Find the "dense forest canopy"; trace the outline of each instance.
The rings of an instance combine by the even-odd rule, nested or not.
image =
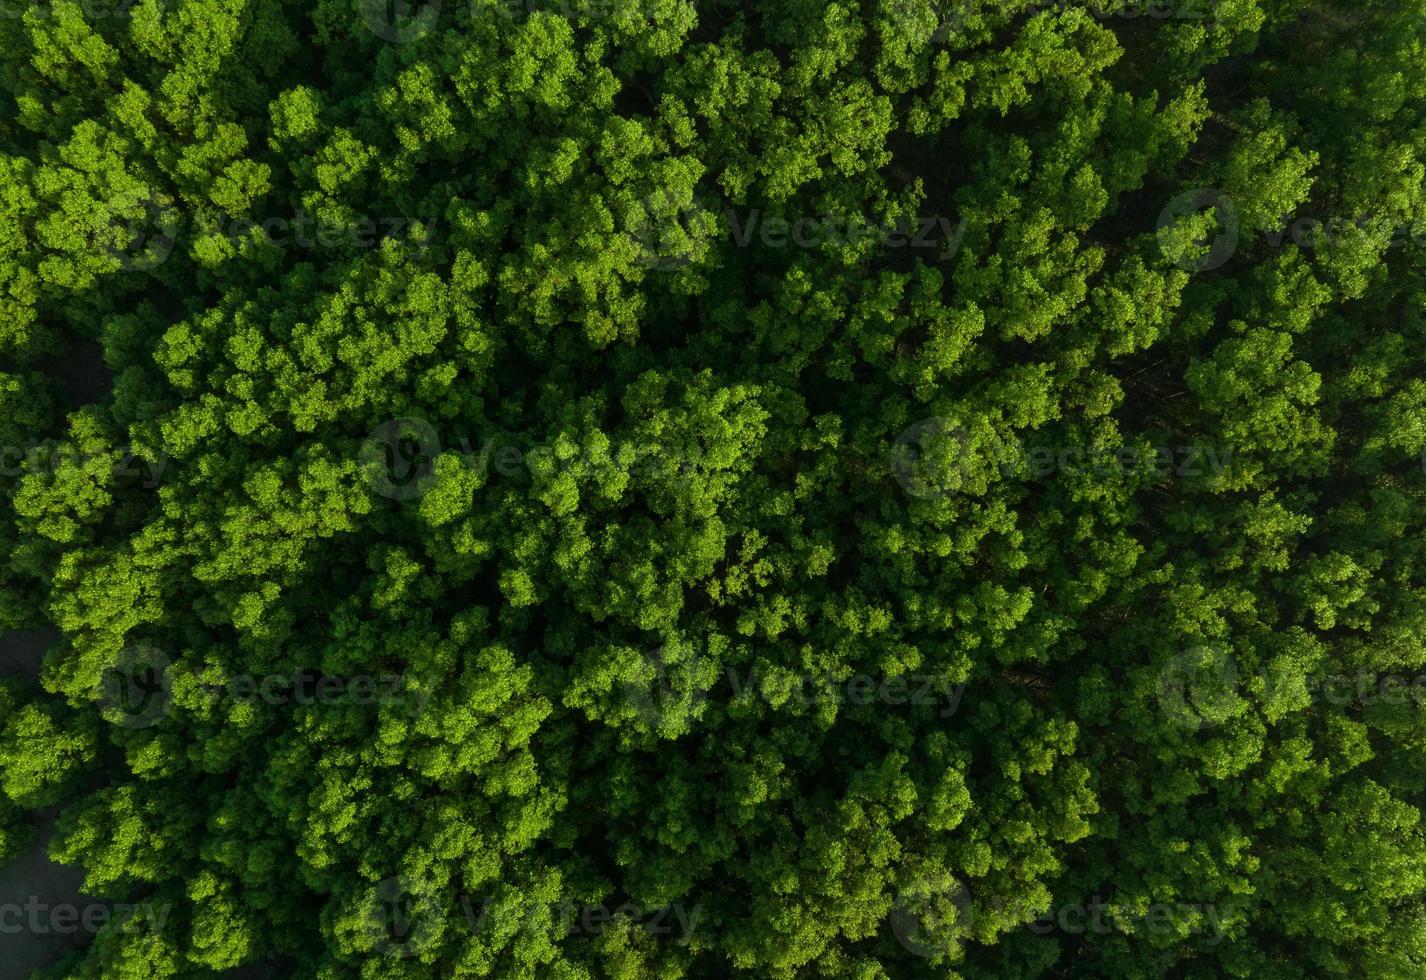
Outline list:
[[[0,61],[0,629],[55,629],[41,671],[0,681],[0,856],[27,847],[34,812],[58,807],[47,850],[115,908],[46,978],[199,978],[246,966],[278,978],[1156,977],[1421,977],[1426,959],[1426,5],[1384,0],[2,0]]]

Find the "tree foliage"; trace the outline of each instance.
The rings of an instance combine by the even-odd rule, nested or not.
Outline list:
[[[473,0],[466,4],[259,0],[48,1],[0,16],[0,438],[7,447],[0,517],[0,626],[58,628],[37,685],[0,687],[0,855],[17,850],[24,809],[64,804],[49,853],[84,870],[87,892],[133,905],[53,976],[188,978],[253,964],[306,980],[415,977],[1416,977],[1426,968],[1426,698],[1387,696],[1386,678],[1426,675],[1426,235],[1426,23],[1397,0],[1206,0],[1065,2],[928,0]],[[77,398],[62,366],[97,345],[114,381],[100,397]],[[1066,908],[1104,902],[1104,928],[1042,927]]]

